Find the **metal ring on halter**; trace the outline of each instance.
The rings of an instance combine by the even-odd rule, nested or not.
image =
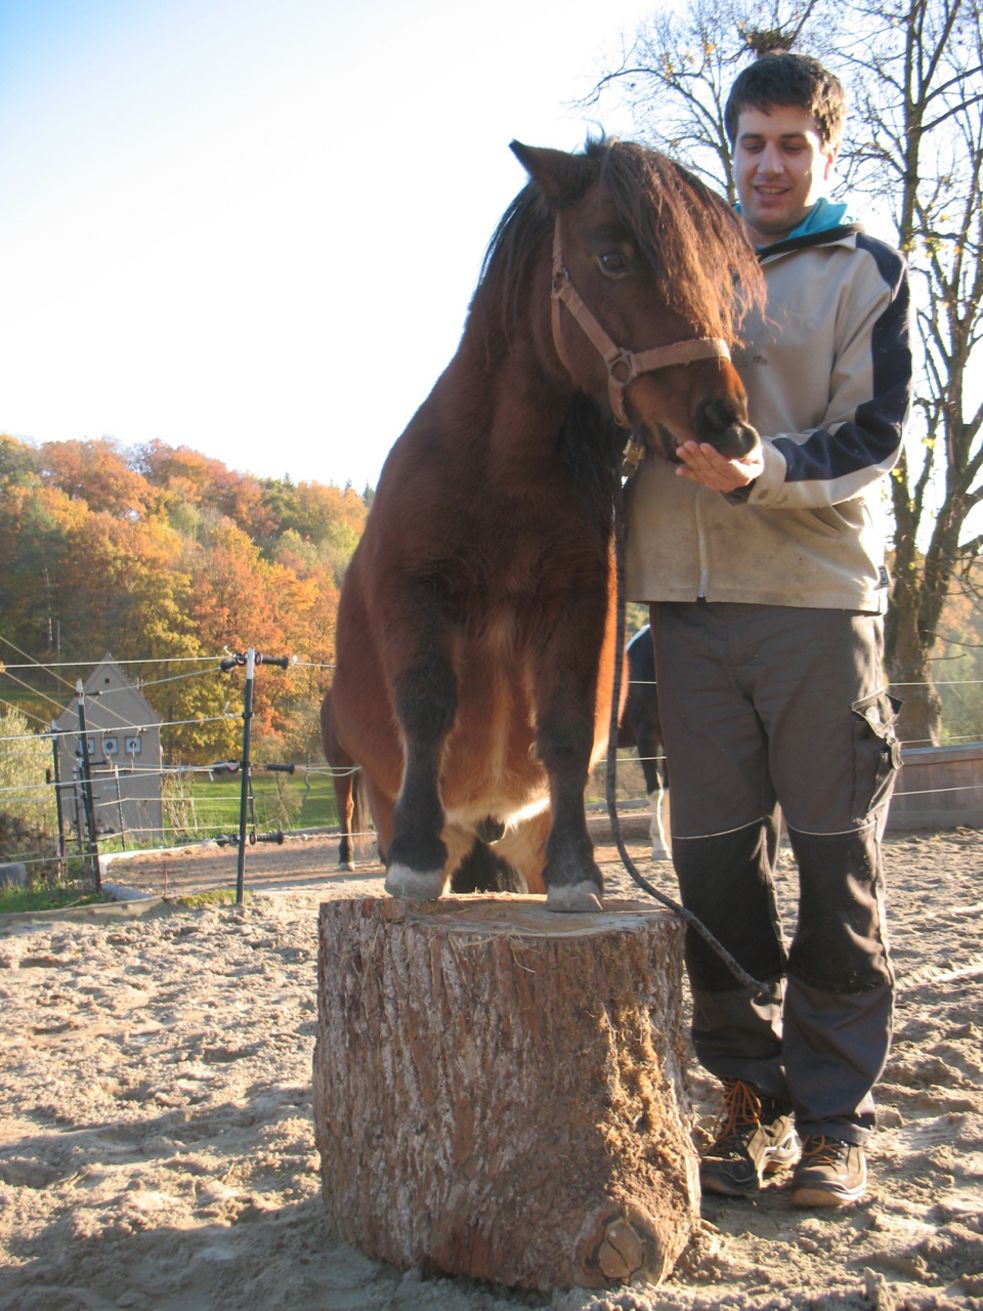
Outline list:
[[[613,379],[623,388],[638,375],[634,358],[631,353],[625,350],[620,350],[617,355],[607,360],[609,378]],[[621,376],[617,371],[620,367],[625,371]]]

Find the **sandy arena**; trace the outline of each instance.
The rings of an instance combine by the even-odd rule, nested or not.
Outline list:
[[[4,1311],[213,1311],[507,1311],[530,1306],[566,1311],[683,1311],[709,1308],[913,1311],[983,1308],[983,892],[983,843],[975,829],[887,839],[888,898],[899,993],[893,1054],[879,1089],[880,1129],[869,1150],[872,1184],[863,1204],[838,1213],[792,1212],[781,1176],[752,1203],[705,1198],[703,1229],[668,1283],[602,1292],[557,1292],[552,1298],[382,1266],[330,1238],[322,1227],[319,1176],[311,1122],[310,1081],[314,1035],[317,906],[325,898],[381,892],[381,869],[369,864],[352,875],[335,872],[335,844],[325,838],[252,848],[246,856],[246,884],[253,894],[247,907],[184,909],[170,900],[193,890],[235,884],[235,849],[146,857],[112,864],[105,878],[169,899],[29,917],[0,917],[0,988],[5,1026],[0,1075],[0,1303]],[[706,1136],[715,1114],[714,1087],[694,1069],[695,1134]],[[635,893],[603,838],[599,854],[610,892]],[[786,911],[794,909],[794,878],[786,855],[780,887]],[[669,867],[642,863],[643,872],[672,895]],[[641,838],[631,844],[641,864],[645,848]]]

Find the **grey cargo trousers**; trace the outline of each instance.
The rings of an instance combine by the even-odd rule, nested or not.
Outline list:
[[[673,858],[683,901],[767,991],[757,997],[741,986],[699,936],[688,932],[685,956],[694,1003],[693,1035],[697,1058],[717,1078],[739,1078],[793,1108],[799,1133],[823,1133],[847,1142],[861,1143],[874,1124],[872,1089],[888,1056],[892,1023],[893,984],[884,917],[880,835],[901,752],[893,729],[898,706],[885,692],[882,619],[874,614],[792,607],[696,602],[651,605],[662,729],[670,773]],[[772,880],[780,806],[800,875],[798,926],[787,948],[778,921]]]

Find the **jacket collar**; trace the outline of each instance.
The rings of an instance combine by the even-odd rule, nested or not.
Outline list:
[[[862,224],[852,222],[798,236],[790,236],[772,245],[758,248],[756,252],[759,262],[793,251],[829,245],[852,245],[856,236],[864,233]]]

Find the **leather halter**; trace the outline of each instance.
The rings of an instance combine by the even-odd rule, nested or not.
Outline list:
[[[573,285],[570,273],[563,264],[559,215],[554,228],[551,300],[551,322],[554,345],[561,362],[569,373],[573,372],[562,346],[560,328],[560,306],[564,305],[601,356],[606,366],[608,375],[608,394],[614,418],[621,427],[630,428],[624,409],[623,396],[628,385],[641,374],[661,368],[707,358],[731,359],[727,342],[717,338],[694,338],[636,353],[615,344],[598,322]]]

